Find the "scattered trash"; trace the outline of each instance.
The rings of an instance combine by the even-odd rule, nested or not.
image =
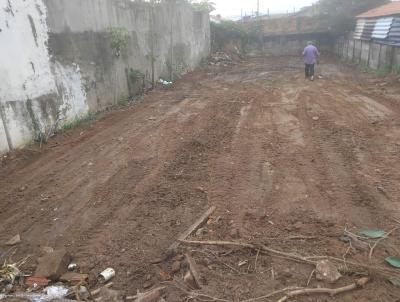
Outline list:
[[[382,230],[361,230],[359,233],[359,235],[374,239],[376,239],[384,237],[386,234],[386,232]]]
[[[114,277],[116,273],[114,269],[112,268],[108,268],[106,269],[100,273],[98,278],[100,283],[105,283],[110,280]]]
[[[326,281],[330,283],[333,283],[339,280],[342,276],[339,272],[337,268],[333,263],[328,260],[321,260],[323,261],[318,261],[316,267],[316,276],[317,280]]]
[[[240,262],[239,261],[238,266],[241,267],[245,265],[248,264],[248,260],[245,260]]]
[[[17,234],[4,244],[7,246],[13,246],[20,243],[21,241],[20,235],[18,234]]]
[[[78,269],[78,265],[75,263],[71,263],[72,264],[69,264],[67,269],[69,270],[67,271],[74,271]]]
[[[161,78],[160,77],[159,83],[160,83],[165,86],[168,86],[173,84],[173,82],[168,81],[164,80]]]
[[[394,267],[399,268],[400,268],[400,259],[396,257],[387,257],[385,260],[387,263]]]
[[[8,289],[8,290],[12,289],[13,286],[16,281],[20,279],[23,275],[20,269],[21,266],[26,263],[26,262],[28,258],[26,258],[16,263],[10,264],[8,264],[6,260],[1,267],[0,265],[0,292]]]
[[[47,286],[50,282],[50,280],[46,278],[42,277],[27,277],[25,280],[25,285],[28,287],[34,288],[35,289],[39,287],[43,287]]]
[[[45,288],[44,291],[49,297],[50,298],[54,299],[55,298],[63,298],[67,295],[69,290],[66,287],[59,285],[55,286],[50,286]]]

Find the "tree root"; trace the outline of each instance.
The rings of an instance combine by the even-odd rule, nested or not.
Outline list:
[[[284,297],[277,301],[280,302],[284,302],[290,299],[291,298],[303,295],[320,294],[330,295],[332,297],[340,294],[346,292],[354,290],[360,288],[364,287],[369,281],[369,278],[365,277],[355,281],[353,284],[344,287],[333,289],[326,288],[304,289],[295,290],[288,293]]]

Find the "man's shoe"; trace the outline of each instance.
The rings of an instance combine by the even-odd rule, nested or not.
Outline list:
[[[311,78],[311,81],[314,81],[314,76],[311,76],[310,80]]]

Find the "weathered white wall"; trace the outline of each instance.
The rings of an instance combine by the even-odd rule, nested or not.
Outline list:
[[[148,83],[151,78],[151,44],[156,58],[154,69],[155,78],[167,76],[172,73],[181,74],[196,67],[201,60],[210,54],[210,31],[208,14],[194,12],[190,5],[178,1],[159,4],[153,9],[146,3],[133,2],[129,0],[0,0],[0,154],[25,145],[33,140],[86,115],[114,104],[131,93],[128,83],[127,70],[140,70]],[[129,31],[129,39],[127,48],[121,56],[117,58],[110,46],[109,27],[122,27]]]
[[[58,120],[61,125],[87,113],[88,109],[86,104],[79,71],[63,66],[50,58],[48,47],[47,9],[42,0],[0,0],[0,96],[0,106],[2,121],[0,129],[0,152],[7,151],[11,148],[18,148],[30,142],[39,135],[49,132]]]

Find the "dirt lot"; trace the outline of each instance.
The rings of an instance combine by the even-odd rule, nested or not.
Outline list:
[[[14,260],[29,254],[33,257],[26,270],[33,269],[43,247],[66,247],[84,272],[90,272],[93,281],[100,271],[109,266],[116,268],[115,287],[133,295],[138,290],[170,280],[172,263],[189,249],[197,261],[203,284],[201,292],[228,301],[240,301],[261,296],[288,286],[306,286],[314,266],[242,248],[203,246],[182,247],[177,258],[153,264],[182,231],[212,205],[218,207],[207,226],[191,240],[227,240],[263,244],[276,250],[308,256],[327,255],[364,264],[389,268],[384,262],[386,256],[400,256],[398,231],[376,247],[370,264],[368,258],[369,248],[357,249],[340,240],[345,228],[354,233],[361,229],[382,229],[388,231],[399,225],[394,219],[400,218],[400,95],[399,82],[389,83],[329,59],[317,69],[324,76],[314,82],[304,80],[301,61],[295,58],[281,57],[248,60],[229,67],[211,67],[191,73],[168,88],[160,88],[143,97],[141,102],[103,115],[93,124],[79,127],[59,135],[42,148],[35,147],[8,155],[1,163],[0,178],[0,252],[8,249],[2,244],[15,234],[21,234],[22,242],[16,249]],[[332,298],[322,295],[296,298],[292,301],[400,301],[400,291],[371,269],[372,279],[365,288]],[[366,271],[347,268],[344,264],[341,268],[343,277],[333,285],[310,277],[308,287],[338,287],[350,284]],[[191,298],[171,285],[166,297],[167,301],[211,300],[205,297]],[[284,295],[280,294],[260,301],[276,301]],[[185,271],[183,267],[175,276],[179,279]]]

